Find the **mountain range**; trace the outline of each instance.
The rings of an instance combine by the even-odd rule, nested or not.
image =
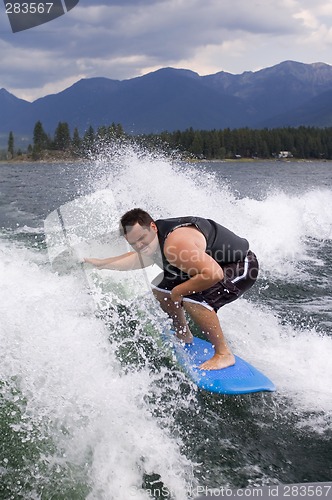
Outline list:
[[[249,71],[236,75],[222,71],[212,75],[200,76],[191,70],[164,68],[143,76],[121,81],[101,77],[82,79],[63,91],[37,99],[32,103],[18,98],[4,89],[0,89],[0,126],[1,146],[7,144],[8,135],[11,130],[15,137],[24,137],[30,141],[35,123],[40,120],[45,131],[52,136],[59,122],[67,122],[72,130],[77,127],[81,135],[91,125],[96,129],[100,126],[121,123],[126,132],[136,134],[181,130],[191,127],[203,130],[246,127],[253,128],[297,127],[301,125],[323,127],[332,126],[332,66],[324,63],[307,64],[291,61],[286,61],[277,65],[254,72]]]

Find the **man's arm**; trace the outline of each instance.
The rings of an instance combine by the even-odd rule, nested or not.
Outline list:
[[[205,252],[206,248],[206,242],[205,237],[195,228],[187,227],[177,229],[169,235],[165,242],[164,251],[166,257],[169,262],[191,276],[189,280],[176,286],[172,291],[172,300],[176,302],[181,301],[183,296],[199,292],[207,289],[224,278],[223,270],[215,260]]]
[[[140,256],[137,252],[129,252],[119,256],[111,257],[103,259],[91,258],[84,258],[83,263],[91,264],[99,269],[106,269],[122,271],[127,271],[132,270],[139,269],[150,266],[154,263],[152,259],[145,257]]]

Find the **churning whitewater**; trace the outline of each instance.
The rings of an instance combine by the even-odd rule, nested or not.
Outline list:
[[[332,377],[331,300],[331,205],[330,172],[326,164],[318,164],[319,175],[293,187],[283,181],[292,171],[293,163],[241,163],[187,164],[131,146],[104,152],[88,163],[67,165],[1,164],[0,259],[1,430],[3,438],[0,467],[1,495],[5,498],[50,498],[93,499],[158,498],[158,492],[178,500],[196,497],[198,485],[240,487],[282,483],[331,480],[331,425],[332,401],[329,383]],[[85,233],[91,231],[92,240],[117,228],[118,217],[132,207],[142,207],[155,218],[190,215],[212,218],[250,241],[250,246],[259,258],[261,269],[258,282],[249,294],[219,311],[220,320],[233,351],[261,369],[277,385],[277,393],[229,398],[200,393],[181,371],[160,340],[160,331],[170,324],[154,302],[146,275],[142,283],[131,274],[117,279],[106,271],[83,270],[77,254],[61,270],[49,262],[47,217],[62,206],[80,208],[64,223],[70,238],[73,225],[86,221]],[[261,187],[262,169],[268,171],[269,185]],[[314,172],[315,163],[302,166]],[[26,189],[32,176],[35,186]]]

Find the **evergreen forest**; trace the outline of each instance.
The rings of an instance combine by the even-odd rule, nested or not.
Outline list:
[[[46,133],[41,122],[37,120],[33,132],[33,143],[28,146],[26,153],[15,149],[15,138],[12,130],[9,134],[8,140],[7,159],[14,158],[25,153],[33,160],[41,159],[45,152],[65,152],[75,157],[85,157],[98,150],[101,143],[111,143],[120,139],[138,143],[154,149],[161,149],[169,154],[179,153],[182,157],[212,160],[251,158],[266,159],[275,158],[318,159],[332,159],[332,127],[324,128],[302,126],[295,128],[289,127],[270,129],[251,129],[247,128],[215,130],[196,130],[192,128],[182,131],[164,132],[157,134],[149,134],[134,136],[126,134],[121,124],[112,123],[108,126],[102,126],[95,130],[91,125],[81,137],[76,127],[71,134],[68,124],[60,121],[56,128],[53,137]]]

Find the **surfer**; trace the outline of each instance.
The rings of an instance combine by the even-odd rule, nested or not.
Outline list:
[[[172,319],[177,336],[186,343],[192,342],[193,337],[186,319],[186,311],[207,337],[214,347],[215,354],[199,367],[205,370],[212,370],[225,368],[234,364],[235,359],[225,339],[217,314],[220,308],[238,298],[255,283],[258,273],[258,263],[255,254],[249,250],[249,244],[247,240],[238,236],[223,226],[212,220],[193,216],[154,220],[147,212],[139,208],[134,208],[123,215],[120,221],[120,231],[134,250],[119,256],[103,259],[85,258],[84,262],[94,265],[99,269],[109,269],[122,271],[137,269],[156,264],[164,271],[152,281],[152,290],[161,307]]]

